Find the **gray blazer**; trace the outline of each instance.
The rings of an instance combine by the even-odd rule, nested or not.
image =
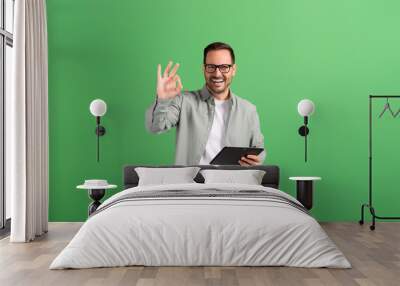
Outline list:
[[[167,131],[173,127],[177,127],[176,134],[175,164],[180,165],[197,165],[203,155],[212,125],[214,116],[215,105],[213,96],[212,96],[205,85],[201,90],[195,91],[185,92],[171,99],[158,99],[146,110],[146,128],[153,133],[162,133]],[[235,95],[231,92],[229,101],[231,106],[226,129],[224,146],[245,147],[259,147],[264,148],[264,138],[260,130],[259,118],[255,106],[246,100]],[[265,158],[265,151],[260,155],[263,162]]]

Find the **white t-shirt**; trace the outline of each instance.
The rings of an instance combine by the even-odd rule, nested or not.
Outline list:
[[[205,151],[200,160],[199,165],[208,165],[210,162],[219,152],[224,146],[222,146],[223,142],[223,139],[225,135],[226,126],[228,118],[229,110],[230,105],[228,100],[220,100],[214,99],[215,105],[215,109],[213,122],[206,145]]]

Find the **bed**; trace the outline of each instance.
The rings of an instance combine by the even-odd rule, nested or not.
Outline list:
[[[50,265],[50,269],[109,267],[136,265],[153,266],[276,266],[350,268],[350,264],[343,254],[330,239],[318,223],[299,202],[289,195],[279,190],[279,166],[258,166],[249,168],[265,171],[260,185],[208,183],[204,183],[204,179],[200,173],[195,178],[196,183],[174,184],[163,184],[148,186],[138,186],[139,178],[134,168],[141,166],[125,166],[123,172],[124,190],[107,199],[99,208],[83,225],[75,236]],[[202,170],[209,169],[239,170],[245,168],[238,166],[199,166]],[[178,168],[181,166],[166,166],[170,168]]]

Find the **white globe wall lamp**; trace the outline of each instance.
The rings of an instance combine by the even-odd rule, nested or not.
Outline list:
[[[92,115],[96,117],[96,126],[95,133],[97,136],[97,162],[101,161],[100,160],[100,150],[99,137],[105,135],[106,131],[104,127],[100,125],[101,117],[104,116],[107,110],[107,106],[105,102],[103,100],[99,99],[95,99],[90,103],[90,107],[89,108]]]
[[[298,112],[304,119],[304,124],[298,129],[298,133],[305,138],[305,162],[307,162],[307,135],[309,134],[308,121],[309,116],[312,115],[315,109],[315,105],[314,104],[311,100],[307,99],[304,99],[299,102],[297,107],[298,111]]]

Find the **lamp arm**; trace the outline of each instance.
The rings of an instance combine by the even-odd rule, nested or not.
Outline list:
[[[96,121],[97,127],[96,127],[97,143],[97,162],[99,162],[100,152],[100,143],[99,139],[100,135],[100,116],[96,116]]]
[[[308,116],[304,116],[304,126],[306,131],[305,133],[305,137],[304,135],[305,139],[305,162],[307,162],[307,143],[308,127],[307,129],[308,121]]]
[[[97,162],[99,162],[99,155],[100,151],[99,148],[100,150],[99,138],[99,136],[100,138],[99,133],[97,133]]]
[[[305,162],[307,162],[307,133],[305,136]]]

